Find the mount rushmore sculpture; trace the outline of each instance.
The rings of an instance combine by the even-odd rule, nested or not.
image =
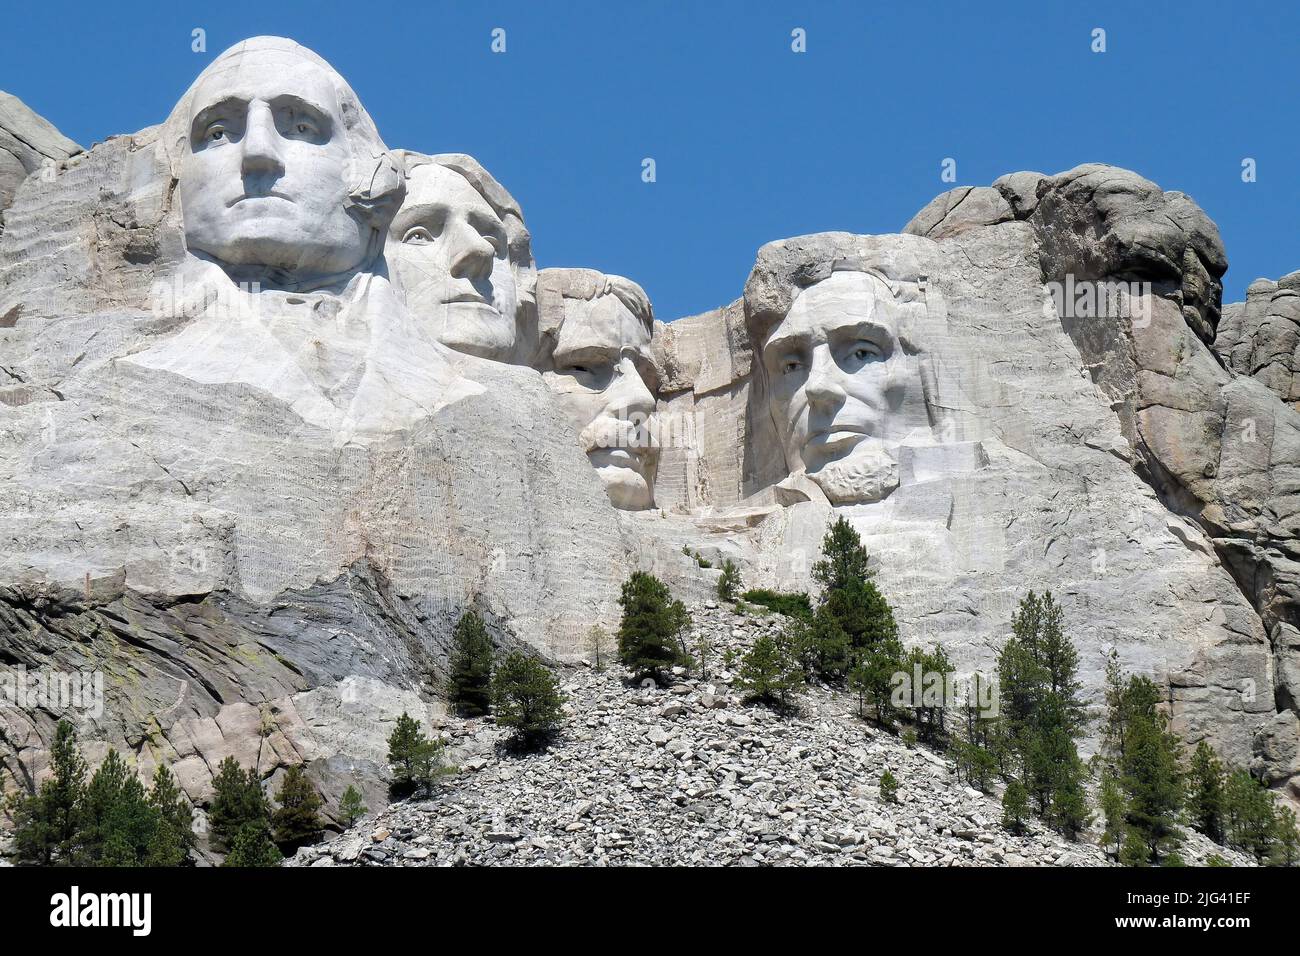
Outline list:
[[[350,85],[317,55],[288,40],[256,37],[216,57],[161,125],[80,151],[71,143],[25,161],[0,233],[0,657],[8,667],[103,673],[106,700],[81,737],[130,751],[143,772],[164,761],[196,802],[210,796],[211,769],[229,753],[269,777],[302,762],[332,800],[353,779],[381,779],[388,723],[403,709],[435,716],[452,624],[468,606],[481,610],[500,645],[525,644],[560,661],[578,658],[591,624],[616,625],[618,584],[634,569],[652,571],[688,600],[707,597],[717,576],[682,551],[735,560],[750,586],[805,590],[827,520],[842,513],[861,533],[908,644],[943,644],[962,673],[989,667],[1023,591],[1050,587],[1065,607],[1094,704],[1108,652],[1158,681],[1187,740],[1205,739],[1294,799],[1300,796],[1300,623],[1293,471],[1300,460],[1300,421],[1286,375],[1252,358],[1255,327],[1275,328],[1297,293],[1292,276],[1219,313],[1226,259],[1214,224],[1189,200],[1120,169],[1087,165],[1056,176],[1025,172],[939,196],[897,235],[813,234],[763,245],[740,298],[714,311],[663,323],[635,281],[580,268],[537,270],[520,204],[470,156],[389,149]],[[56,708],[0,708],[0,770],[6,787],[29,786],[45,771]],[[1125,310],[1089,314],[1058,289],[1115,282],[1126,289]]]

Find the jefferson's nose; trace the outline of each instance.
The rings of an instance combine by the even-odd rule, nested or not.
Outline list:
[[[457,278],[480,279],[485,278],[491,274],[495,251],[493,245],[470,224],[461,220],[448,222],[446,228],[446,240],[448,244],[448,267],[452,276]]]
[[[825,346],[818,346],[813,352],[811,367],[804,385],[805,392],[810,403],[815,405],[832,406],[842,403],[846,396],[840,380],[843,373],[830,354],[829,349]]]
[[[282,173],[285,169],[279,147],[280,136],[275,126],[274,118],[268,105],[260,102],[254,102],[249,104],[245,133],[242,140],[242,171],[244,175],[264,173]]]

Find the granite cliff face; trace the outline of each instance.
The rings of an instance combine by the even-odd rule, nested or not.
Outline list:
[[[1106,652],[1158,680],[1188,741],[1207,740],[1294,799],[1300,796],[1300,634],[1292,472],[1300,458],[1300,421],[1292,392],[1295,277],[1253,285],[1247,303],[1220,307],[1226,257],[1214,225],[1191,200],[1114,167],[1084,166],[1056,176],[1022,172],[939,196],[897,235],[805,235],[765,244],[738,299],[712,312],[663,323],[636,282],[580,269],[536,271],[520,205],[470,157],[388,150],[341,76],[291,42],[261,38],[219,56],[161,125],[78,152],[51,132],[41,156],[6,202],[0,256],[0,665],[104,675],[103,713],[80,715],[91,759],[111,745],[131,751],[142,770],[167,761],[198,804],[210,795],[211,770],[229,753],[269,777],[304,762],[331,802],[354,780],[381,802],[385,736],[402,709],[438,722],[451,626],[468,606],[481,610],[500,646],[526,645],[561,662],[581,658],[590,625],[616,626],[618,585],[633,568],[655,572],[687,600],[705,597],[717,576],[681,552],[736,559],[748,585],[806,589],[827,520],[842,513],[861,531],[909,644],[943,643],[961,671],[988,670],[1024,590],[1050,588],[1065,607],[1094,704]],[[42,774],[59,707],[0,708],[0,760],[5,786],[28,786]],[[259,113],[214,117],[230,76],[265,85],[313,84],[326,115],[284,129]],[[294,179],[305,147],[338,151],[335,179]],[[299,215],[322,216],[331,245],[304,247]],[[233,188],[228,206],[203,205]]]

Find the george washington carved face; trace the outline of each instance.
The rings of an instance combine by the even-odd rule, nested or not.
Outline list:
[[[288,285],[342,275],[359,268],[381,248],[386,217],[376,215],[400,192],[401,182],[370,120],[343,79],[316,55],[286,39],[258,38],[240,44],[218,57],[200,76],[179,109],[184,138],[178,178],[186,242],[190,250],[216,260],[230,272]]]

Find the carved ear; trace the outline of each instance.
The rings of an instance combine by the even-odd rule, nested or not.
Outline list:
[[[384,151],[377,156],[353,159],[349,164],[348,172],[349,176],[348,193],[345,205],[349,208],[356,208],[370,217],[384,220],[380,225],[385,228],[404,198],[405,190],[405,178],[399,161],[391,153]]]

